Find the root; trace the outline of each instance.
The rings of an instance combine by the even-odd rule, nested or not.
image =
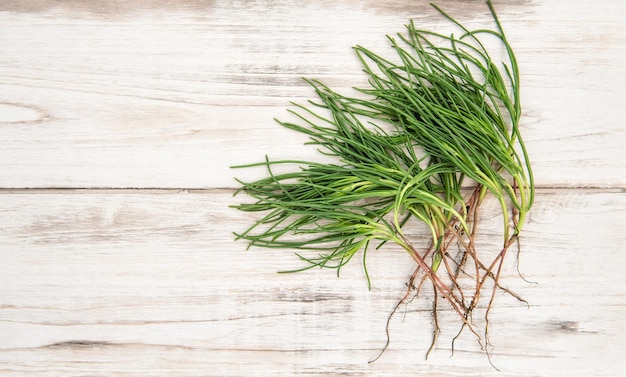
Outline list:
[[[493,363],[491,351],[492,345],[489,339],[489,317],[498,289],[528,305],[527,301],[511,290],[503,286],[499,282],[505,257],[509,248],[517,242],[519,256],[520,248],[516,228],[519,214],[514,210],[511,217],[511,226],[514,230],[513,235],[509,237],[493,260],[487,263],[483,262],[476,253],[475,244],[481,199],[482,186],[477,186],[468,197],[462,212],[468,226],[466,230],[460,226],[456,217],[452,217],[436,245],[432,242],[421,254],[399,230],[397,234],[407,246],[407,250],[417,265],[406,284],[406,291],[396,303],[387,319],[385,328],[386,342],[378,355],[368,363],[372,363],[380,358],[390,345],[390,322],[402,305],[408,305],[420,295],[423,285],[427,280],[431,282],[433,289],[432,307],[433,331],[430,345],[425,355],[426,359],[434,352],[441,330],[438,313],[440,309],[439,295],[457,312],[462,322],[458,332],[451,341],[451,356],[453,356],[456,342],[465,330],[469,330],[475,337],[494,369],[499,370]],[[488,302],[484,310],[484,327],[481,335],[472,321],[472,314],[479,304],[483,290],[488,280],[494,283],[490,293]],[[435,270],[428,258],[440,253],[442,259]],[[469,277],[473,283],[469,286],[461,284],[461,276]]]
[[[430,346],[426,353],[425,357],[427,360],[431,352],[435,349],[438,337],[440,330],[438,318],[437,309],[438,296],[435,291],[433,299],[432,313],[434,324],[433,334]]]
[[[390,343],[390,335],[389,328],[391,320],[401,305],[406,302],[407,298],[409,298],[413,290],[416,290],[416,293],[411,300],[418,296],[419,290],[414,286],[414,282],[419,272],[419,267],[414,271],[406,285],[407,285],[407,289],[403,297],[398,301],[389,315],[388,315],[385,327],[386,337],[386,342],[378,355],[373,359],[367,362],[372,363],[376,361],[381,357],[388,347]]]

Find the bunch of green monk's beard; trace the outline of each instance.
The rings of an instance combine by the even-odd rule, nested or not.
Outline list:
[[[485,313],[486,320],[498,288],[513,293],[500,286],[499,280],[503,261],[508,249],[517,242],[527,214],[532,205],[534,189],[531,168],[519,128],[521,112],[518,65],[492,5],[488,2],[497,30],[469,30],[435,6],[436,10],[460,29],[459,36],[445,35],[418,29],[412,21],[404,33],[388,39],[397,56],[391,61],[361,46],[353,48],[369,79],[369,87],[356,89],[362,93],[356,99],[337,93],[318,81],[308,80],[320,100],[297,106],[293,112],[300,122],[278,122],[287,128],[306,134],[321,153],[336,157],[335,163],[288,160],[262,162],[239,167],[265,166],[269,176],[254,182],[243,182],[240,190],[256,200],[252,203],[237,205],[238,210],[263,213],[257,222],[236,236],[249,242],[250,246],[292,249],[307,264],[300,270],[315,267],[341,268],[361,251],[364,262],[369,248],[392,242],[406,250],[417,266],[397,307],[419,291],[426,281],[432,284],[435,327],[432,348],[438,335],[437,298],[441,296],[459,315],[463,325],[477,336],[483,346],[488,342],[488,319],[481,336],[471,321],[472,311],[479,305],[481,294],[489,281],[492,287]],[[495,252],[477,254],[475,242],[479,206],[489,194],[499,203],[503,220],[503,246]],[[414,246],[404,228],[417,221],[423,222],[430,231],[430,245],[421,250]],[[481,39],[486,36],[495,37],[506,52],[506,62],[494,62]],[[459,274],[471,277],[471,288],[458,282]],[[273,173],[279,165],[294,167],[290,173]]]

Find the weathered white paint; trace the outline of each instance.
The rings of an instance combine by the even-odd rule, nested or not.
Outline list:
[[[529,284],[516,275],[514,254],[509,259],[503,282],[529,301],[530,308],[508,296],[498,296],[492,319],[493,362],[502,372],[492,368],[469,333],[457,342],[455,356],[449,358],[449,342],[457,330],[455,314],[442,309],[443,330],[437,351],[425,362],[432,326],[426,296],[391,321],[391,347],[376,363],[368,364],[385,342],[385,321],[413,268],[409,257],[392,247],[370,254],[368,266],[374,285],[369,292],[359,260],[346,267],[338,280],[332,271],[275,274],[301,265],[289,251],[249,250],[234,241],[231,232],[242,229],[254,219],[227,207],[245,198],[232,198],[234,174],[250,178],[254,173],[231,171],[228,166],[262,159],[266,153],[275,158],[317,158],[313,150],[300,147],[304,139],[273,124],[272,117],[285,117],[289,100],[304,101],[313,94],[298,77],[320,78],[341,91],[364,82],[349,46],[357,43],[384,50],[384,34],[396,32],[412,16],[425,27],[447,27],[422,1],[226,1],[177,0],[163,5],[153,1],[55,2],[32,0],[17,3],[0,0],[0,348],[0,376],[110,376],[372,375],[483,376],[621,375],[626,368],[622,352],[626,345],[625,237],[622,228],[626,222],[625,129],[621,122],[626,72],[626,3],[619,1],[496,1],[496,6],[521,63],[525,114],[524,131],[540,189],[523,237],[521,268]],[[473,26],[489,20],[482,2],[443,1],[439,5]],[[495,252],[499,238],[494,203],[484,204],[481,244],[486,252]]]
[[[64,6],[46,5],[45,1],[31,1],[30,7],[4,2],[0,8],[0,38],[0,103],[3,114],[15,103],[31,111],[0,116],[11,120],[0,124],[1,187],[139,187],[204,188],[233,186],[229,165],[263,159],[264,154],[277,158],[297,156],[315,158],[313,150],[303,154],[300,137],[274,124],[273,117],[285,117],[289,100],[304,101],[314,94],[299,77],[319,78],[341,91],[365,81],[350,47],[358,43],[380,51],[386,48],[384,35],[398,32],[411,16],[423,27],[453,31],[422,1],[379,2],[375,1],[312,1],[210,2],[180,1],[163,8],[146,1],[133,7],[109,1],[100,6],[74,3]],[[626,53],[626,35],[623,19],[625,3],[615,0],[598,4],[584,1],[496,2],[502,21],[518,54],[523,75],[524,131],[537,172],[537,181],[546,186],[624,186],[626,165],[625,134],[621,119]],[[485,4],[453,1],[441,5],[471,25],[489,25]]]
[[[231,230],[242,230],[252,218],[226,207],[237,202],[228,189],[199,192],[92,191],[36,191],[4,192],[0,210],[2,263],[0,267],[2,282],[0,314],[0,363],[3,375],[113,375],[244,375],[367,374],[399,375],[412,370],[434,375],[499,375],[488,363],[472,336],[467,334],[457,343],[456,354],[450,359],[450,338],[457,333],[457,315],[444,309],[441,314],[443,331],[437,352],[427,361],[423,361],[432,328],[427,297],[409,306],[407,316],[399,315],[392,321],[390,348],[377,363],[367,365],[384,343],[385,320],[412,269],[412,259],[393,247],[369,255],[369,269],[374,285],[369,292],[358,260],[345,268],[339,280],[332,271],[315,270],[297,274],[275,274],[302,265],[289,251],[250,250],[232,241]],[[507,375],[596,375],[623,370],[624,322],[624,235],[618,229],[626,220],[626,195],[613,191],[541,190],[524,236],[521,268],[527,280],[539,283],[525,283],[515,272],[515,257],[510,259],[502,282],[528,300],[530,308],[510,297],[499,295],[492,319],[493,362]],[[482,251],[497,252],[499,220],[484,216]],[[482,211],[487,214],[496,210],[494,202],[488,201]]]

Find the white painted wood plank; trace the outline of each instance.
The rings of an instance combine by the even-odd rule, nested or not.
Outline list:
[[[111,0],[97,3],[65,2],[61,5],[44,1],[0,2],[0,187],[168,187],[205,188],[234,186],[229,165],[261,160],[266,153],[275,158],[316,158],[314,153],[301,147],[302,138],[277,126],[271,118],[285,116],[289,100],[303,101],[312,95],[299,78],[304,76],[322,79],[340,90],[365,82],[350,47],[358,43],[379,50],[385,47],[384,34],[399,32],[411,16],[424,28],[447,27],[424,2],[330,1],[304,1],[296,6],[286,1],[237,2],[175,1],[163,6],[147,1],[128,3]],[[625,97],[626,49],[625,3],[619,0],[602,2],[552,0],[540,2],[495,2],[509,36],[519,56],[523,80],[524,130],[540,186],[624,187],[626,159],[622,104]],[[447,1],[441,5],[471,26],[483,25],[489,18],[482,2]]]
[[[315,270],[297,274],[275,274],[279,270],[301,266],[289,251],[245,250],[245,244],[233,242],[231,231],[244,228],[253,218],[226,207],[239,201],[227,189],[197,192],[88,190],[4,191],[0,201],[0,372],[3,376],[106,375],[134,376],[347,375],[511,376],[620,375],[626,367],[621,351],[626,347],[624,264],[626,197],[622,191],[563,190],[541,191],[524,232],[521,268],[526,278],[539,284],[525,283],[515,273],[515,258],[510,258],[502,282],[529,300],[530,308],[507,296],[498,296],[492,319],[493,361],[503,372],[493,370],[469,333],[458,342],[456,355],[449,357],[449,341],[458,328],[455,314],[443,309],[441,316],[443,331],[437,352],[427,361],[423,360],[432,329],[427,298],[419,299],[391,323],[391,347],[377,363],[368,364],[385,342],[384,328],[386,317],[402,290],[412,267],[410,258],[394,248],[370,254],[368,264],[374,287],[368,292],[359,261],[353,261],[337,279],[332,271]],[[490,218],[495,204],[488,201],[483,208],[484,248],[496,251],[498,220]]]

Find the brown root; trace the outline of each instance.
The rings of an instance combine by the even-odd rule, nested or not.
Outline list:
[[[489,338],[489,315],[495,300],[496,292],[500,290],[528,305],[527,301],[499,283],[505,257],[509,248],[518,242],[517,230],[518,212],[513,210],[510,227],[514,229],[513,235],[505,241],[502,248],[495,258],[486,263],[477,256],[475,246],[482,187],[477,185],[467,199],[466,204],[461,213],[465,218],[469,229],[463,229],[458,223],[458,219],[454,217],[448,223],[438,245],[432,244],[421,254],[402,233],[397,233],[409,248],[409,253],[417,265],[406,284],[406,290],[389,315],[386,324],[386,342],[377,357],[370,361],[371,363],[379,359],[390,345],[390,326],[391,320],[402,305],[408,305],[419,295],[424,284],[427,280],[431,282],[433,289],[432,309],[433,331],[430,345],[426,353],[426,359],[434,351],[441,331],[438,314],[440,295],[457,313],[462,322],[458,332],[451,341],[451,351],[453,356],[456,341],[466,328],[475,335],[490,364],[497,370],[492,361],[490,348],[492,347]],[[484,310],[484,327],[481,335],[472,320],[472,314],[478,306],[487,281],[491,281],[493,285],[488,302]],[[434,270],[429,259],[437,254],[441,254],[440,272]],[[463,277],[471,279],[469,284]]]

